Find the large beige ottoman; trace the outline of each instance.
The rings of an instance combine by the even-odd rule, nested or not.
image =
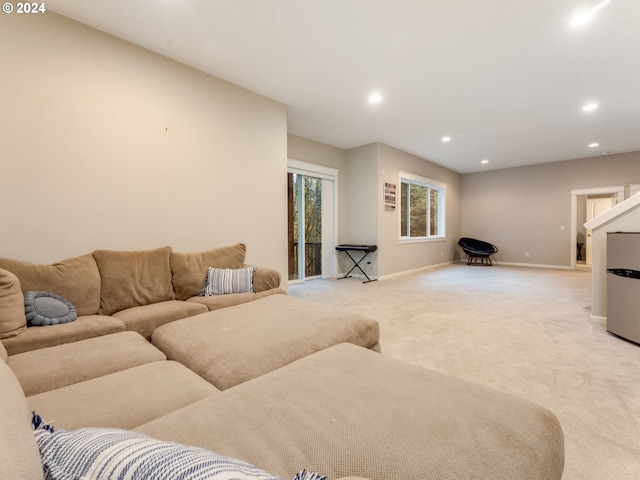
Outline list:
[[[564,446],[562,429],[555,415],[543,407],[505,393],[416,366],[348,344],[342,344],[313,354],[277,370],[237,386],[141,426],[135,429],[153,437],[202,447],[242,459],[286,479],[302,468],[327,475],[331,480],[346,476],[356,476],[379,480],[487,480],[556,480],[561,478],[564,462]]]
[[[6,362],[19,380],[26,397],[81,382],[148,363],[166,360],[166,356],[136,332],[120,332],[26,352],[8,356]]]
[[[278,294],[243,304],[201,314],[164,325],[155,330],[152,336],[152,343],[172,360],[179,361],[219,389],[224,390],[278,368],[318,351],[344,342],[379,351],[379,327],[376,321],[364,316],[345,312],[284,295]]]
[[[179,363],[166,360],[162,360],[130,368],[28,397],[27,401],[31,409],[52,423],[55,428],[61,428],[69,430],[86,427],[104,427],[130,429],[200,400],[218,393],[216,388]]]

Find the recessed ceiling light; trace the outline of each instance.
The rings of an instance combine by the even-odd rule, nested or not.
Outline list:
[[[451,137],[449,136],[445,136],[441,138],[442,142],[449,142],[451,141]]]
[[[594,148],[599,146],[599,143],[593,142],[588,145],[589,148]]]
[[[582,111],[587,112],[596,110],[598,108],[598,104],[596,103],[588,103],[583,106]]]
[[[481,159],[481,164],[488,164],[489,162],[489,160],[487,159],[483,159],[482,161]]]
[[[569,25],[573,27],[582,25],[588,22],[592,19],[593,19],[594,15],[591,11],[585,11],[587,12],[582,12],[574,16],[569,24]]]
[[[569,25],[573,27],[582,25],[588,22],[594,18],[596,12],[600,10],[610,3],[610,0],[604,0],[590,9],[586,11],[581,12],[575,15],[570,21]]]
[[[383,98],[381,94],[378,92],[374,92],[376,93],[372,93],[369,97],[369,102],[373,103],[377,103],[381,102]]]

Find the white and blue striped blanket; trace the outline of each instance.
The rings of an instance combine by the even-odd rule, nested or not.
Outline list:
[[[228,457],[215,452],[195,447],[189,447],[177,443],[160,441],[132,431],[104,428],[85,428],[72,431],[55,430],[34,413],[33,422],[35,436],[41,455],[45,480],[231,480],[283,480],[241,460]],[[326,480],[325,476],[303,470],[297,474],[294,480]]]

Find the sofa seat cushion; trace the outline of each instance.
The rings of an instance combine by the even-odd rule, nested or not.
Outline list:
[[[126,327],[122,321],[116,318],[102,315],[79,315],[75,321],[62,324],[30,327],[17,336],[1,340],[10,356],[30,351],[54,346],[125,331]]]
[[[0,475],[1,479],[38,480],[43,480],[43,475],[39,452],[33,434],[31,423],[32,415],[20,385],[12,371],[4,361],[0,360]]]
[[[91,315],[99,313],[100,300],[101,278],[94,257],[90,254],[86,254],[49,265],[45,265],[4,258],[0,258],[0,267],[14,273],[19,279],[23,292],[30,291],[44,291],[53,293],[64,297],[76,307],[79,315]]]
[[[238,305],[276,294],[287,294],[285,290],[278,288],[254,293],[235,293],[222,295],[204,296],[195,296],[188,299],[187,302],[199,304],[206,306],[208,310],[215,310],[232,306]]]
[[[154,347],[136,332],[122,332],[8,356],[7,363],[14,372],[27,396],[33,395],[112,373],[143,364],[166,359],[165,355]]]
[[[157,327],[176,320],[206,312],[209,310],[202,304],[173,300],[161,302],[142,306],[133,307],[113,313],[112,316],[117,318],[124,323],[128,331],[135,331],[141,334],[144,338],[150,339],[153,332]]]
[[[156,329],[151,341],[171,359],[182,363],[217,387],[223,390],[283,366],[295,360],[338,343],[349,342],[367,348],[377,345],[379,337],[379,327],[376,321],[360,315],[345,312],[284,295],[271,295],[256,301],[209,312],[168,324]]]
[[[164,360],[145,364],[32,396],[27,398],[30,409],[46,419],[50,419],[55,428],[73,429],[84,427],[106,427],[130,429],[219,392],[216,388],[179,363]]]
[[[133,251],[95,250],[93,254],[101,276],[100,314],[108,315],[131,307],[145,305],[175,299],[171,277],[170,260],[171,248],[167,246],[151,250]]]
[[[502,480],[520,478],[531,480],[561,479],[564,461],[563,433],[557,418],[545,408],[505,393],[416,366],[348,344],[343,344],[316,353],[277,370],[141,426],[135,429],[153,437],[202,447],[242,459],[285,478],[291,477],[300,465],[333,478],[358,476],[380,480],[429,478],[441,480],[478,479]]]

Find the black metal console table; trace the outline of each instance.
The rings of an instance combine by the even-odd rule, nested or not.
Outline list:
[[[377,245],[344,244],[336,246],[336,250],[345,252],[352,261],[354,265],[343,277],[337,279],[342,279],[350,277],[351,272],[356,268],[360,270],[367,280],[362,283],[366,283],[378,280],[370,278],[362,268],[360,264],[371,252],[375,252],[377,249]],[[364,255],[358,260],[354,259],[350,252],[364,252]]]

